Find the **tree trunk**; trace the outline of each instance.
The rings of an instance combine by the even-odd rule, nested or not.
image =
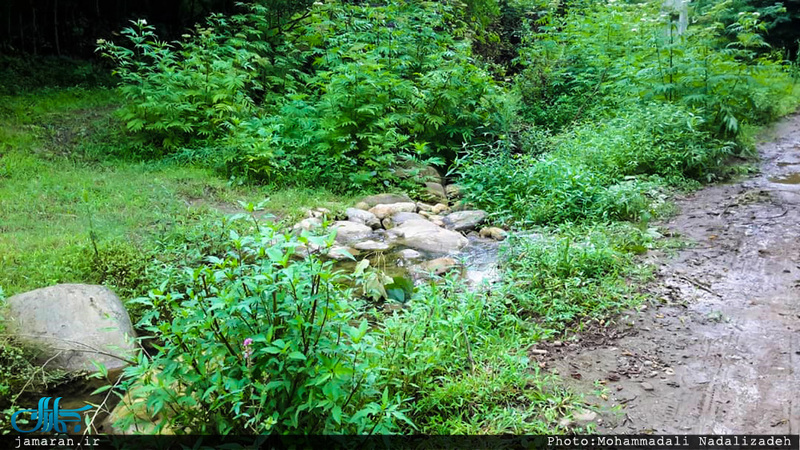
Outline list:
[[[54,0],[54,32],[56,51],[57,56],[61,57],[59,37],[58,18],[58,0]]]
[[[37,41],[38,31],[36,13],[36,8],[32,6],[32,13],[33,21],[32,19],[33,27],[33,39],[32,37],[33,51],[34,55],[37,55]]]
[[[20,12],[19,17],[19,22],[20,28],[19,26],[20,34],[20,49],[24,52],[25,48],[24,47],[25,43],[24,28],[23,14]]]
[[[670,15],[670,27],[675,26],[678,35],[682,35],[686,30],[688,26],[688,9],[690,0],[665,0],[663,4],[663,9],[667,11]],[[678,18],[673,19],[674,15]]]

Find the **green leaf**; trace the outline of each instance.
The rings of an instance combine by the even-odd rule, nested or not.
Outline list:
[[[293,351],[295,352],[291,352],[288,356],[289,359],[300,360],[305,360],[308,358],[303,353],[298,351]]]

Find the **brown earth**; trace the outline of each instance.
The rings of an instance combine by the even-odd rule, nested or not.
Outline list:
[[[761,174],[746,181],[712,186],[677,200],[680,213],[662,226],[694,244],[672,256],[661,254],[651,256],[659,266],[656,282],[648,288],[656,302],[621,318],[621,326],[600,333],[583,335],[577,341],[550,348],[544,362],[556,371],[598,411],[597,431],[601,433],[647,433],[670,434],[740,433],[783,434],[800,432],[800,399],[795,397],[800,390],[800,114],[786,119],[771,130],[772,140],[758,146],[762,161]]]

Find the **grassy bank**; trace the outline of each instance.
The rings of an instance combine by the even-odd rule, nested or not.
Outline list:
[[[115,156],[128,153],[133,145],[121,131],[113,112],[119,106],[120,98],[111,89],[51,89],[50,90],[0,98],[0,143],[0,218],[0,284],[7,295],[63,282],[103,282],[122,290],[121,295],[130,296],[144,293],[145,265],[150,259],[162,257],[180,258],[169,246],[191,245],[191,235],[203,223],[211,223],[227,215],[246,211],[242,204],[264,202],[265,212],[275,216],[275,220],[291,220],[301,216],[305,207],[324,206],[334,210],[341,209],[350,199],[314,189],[271,189],[230,180],[208,168],[181,165],[167,160],[137,160]],[[95,245],[101,257],[95,260]]]

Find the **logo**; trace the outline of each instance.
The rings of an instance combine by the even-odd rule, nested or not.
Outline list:
[[[21,410],[14,413],[11,418],[12,427],[18,432],[23,433],[28,433],[36,431],[45,432],[54,431],[56,432],[67,433],[67,422],[75,422],[74,432],[79,432],[81,428],[81,416],[79,413],[92,409],[91,404],[78,409],[60,409],[59,404],[62,397],[57,397],[53,403],[52,410],[49,405],[52,397],[44,397],[39,400],[38,409]],[[31,421],[36,420],[35,426],[29,430],[21,430],[17,424],[17,417],[23,413],[31,413]]]

